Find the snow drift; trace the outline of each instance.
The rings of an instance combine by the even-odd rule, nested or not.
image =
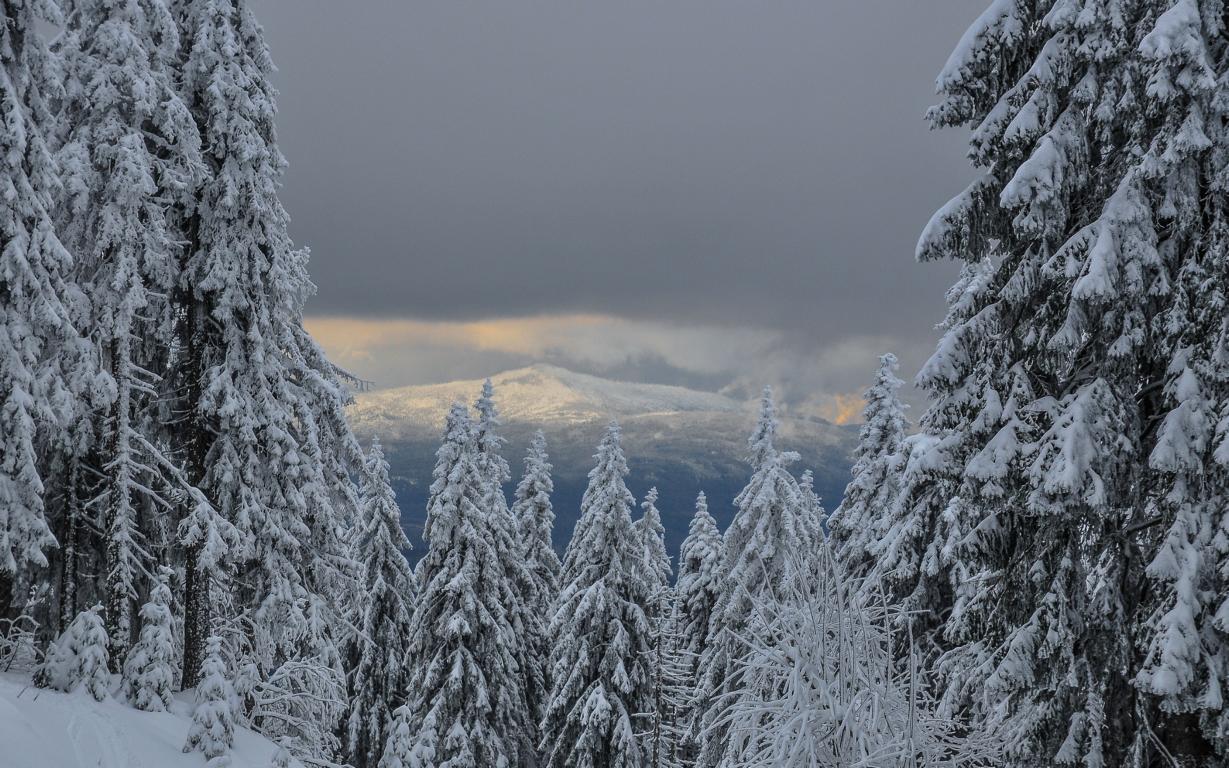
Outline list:
[[[33,687],[26,675],[0,674],[0,764],[7,768],[202,768],[207,762],[199,752],[186,754],[181,751],[192,720],[193,699],[190,691],[176,695],[168,712],[142,712],[113,697],[98,703],[84,689],[69,694]],[[230,768],[269,768],[278,749],[276,744],[246,728],[236,727],[234,747],[230,754]],[[304,768],[300,762],[291,759],[290,766]]]

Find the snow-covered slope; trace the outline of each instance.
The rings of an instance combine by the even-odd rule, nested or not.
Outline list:
[[[192,702],[185,698],[176,698],[169,713],[142,712],[115,700],[97,702],[85,691],[68,694],[30,687],[28,675],[4,674],[0,676],[0,765],[4,768],[203,768],[207,760],[198,752],[184,754],[182,748],[191,723]],[[237,727],[230,768],[269,768],[277,748],[272,742],[247,729]],[[292,760],[293,768],[303,768],[300,762]]]
[[[746,441],[755,421],[757,404],[687,388],[613,381],[544,364],[493,375],[492,380],[508,443],[505,453],[516,474],[533,430],[540,428],[546,433],[555,478],[556,544],[562,546],[570,536],[594,450],[605,424],[613,417],[621,421],[631,474],[628,487],[639,497],[656,484],[671,553],[685,535],[696,492],[706,491],[714,515],[723,526],[732,514],[732,499],[746,480]],[[384,390],[360,395],[349,413],[354,430],[365,441],[376,435],[384,442],[405,524],[412,542],[418,547],[427,489],[444,417],[453,401],[473,402],[481,390],[481,380]],[[781,425],[780,447],[802,454],[796,470],[814,469],[817,488],[829,507],[835,506],[847,480],[856,430],[815,418],[784,418]]]

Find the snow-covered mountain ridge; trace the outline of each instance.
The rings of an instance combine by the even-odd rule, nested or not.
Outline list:
[[[615,381],[543,364],[491,376],[507,442],[505,453],[516,475],[533,430],[541,428],[546,435],[555,477],[556,547],[562,547],[570,536],[596,444],[606,423],[614,417],[622,424],[630,469],[629,487],[638,497],[657,485],[669,548],[674,553],[686,531],[696,493],[705,490],[714,516],[723,526],[733,513],[732,498],[747,480],[746,441],[754,425],[757,404],[683,387]],[[453,401],[474,402],[483,382],[474,380],[390,389],[360,394],[349,412],[351,424],[364,443],[377,435],[385,445],[405,525],[416,548],[425,511],[426,492],[445,415]],[[817,490],[829,508],[837,504],[846,482],[857,429],[810,417],[789,417],[788,412],[781,418],[780,447],[798,452],[802,458],[795,470],[813,469]]]
[[[572,424],[640,416],[700,412],[737,413],[745,411],[745,405],[721,394],[691,390],[684,387],[614,381],[546,364],[536,365],[501,373],[492,377],[502,418],[507,423]],[[482,382],[475,380],[388,389],[359,395],[350,412],[351,422],[357,430],[393,436],[405,429],[438,429],[449,406],[455,401],[472,402]]]

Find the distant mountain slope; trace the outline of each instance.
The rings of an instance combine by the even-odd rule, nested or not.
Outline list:
[[[628,485],[639,500],[652,484],[658,487],[668,546],[673,555],[685,536],[696,493],[705,490],[714,516],[723,527],[733,515],[733,498],[747,481],[746,440],[755,422],[756,403],[742,403],[722,395],[677,387],[612,381],[547,365],[537,365],[492,376],[507,443],[505,453],[518,480],[522,456],[535,429],[544,430],[555,471],[556,548],[562,549],[571,535],[596,444],[607,421],[616,417],[622,426],[631,475]],[[351,423],[364,444],[378,434],[389,457],[403,520],[414,546],[420,549],[427,490],[444,417],[452,401],[473,402],[481,389],[481,380],[392,389],[359,395],[350,413]],[[780,446],[802,455],[795,471],[811,468],[815,472],[817,489],[828,508],[836,506],[846,483],[857,429],[813,418],[782,420]]]

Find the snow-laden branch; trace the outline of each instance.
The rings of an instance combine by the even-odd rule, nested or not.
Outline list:
[[[928,691],[921,656],[911,639],[895,637],[891,627],[909,625],[900,621],[903,610],[885,604],[869,605],[855,599],[856,585],[847,578],[825,544],[815,559],[813,578],[783,582],[778,593],[752,596],[753,612],[747,628],[738,638],[748,650],[738,672],[742,683],[719,724],[729,729],[729,746],[722,760],[722,768],[976,768],[993,764],[998,752],[992,735],[973,730],[942,715]]]

